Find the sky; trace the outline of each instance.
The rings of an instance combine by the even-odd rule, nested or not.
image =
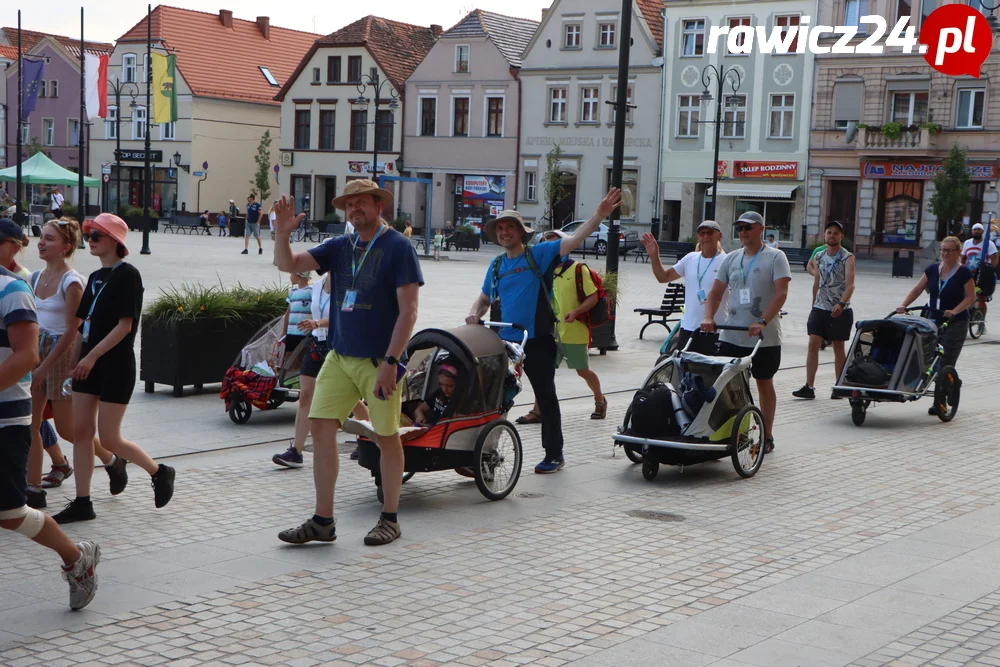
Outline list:
[[[552,3],[548,0],[433,0],[422,2],[411,0],[381,0],[377,3],[336,0],[329,2],[294,0],[283,2],[263,0],[171,0],[163,4],[213,13],[222,8],[232,9],[236,18],[254,20],[258,15],[269,16],[272,25],[322,34],[328,34],[370,13],[394,20],[421,25],[440,24],[446,29],[458,22],[468,12],[476,8],[540,21],[541,9]],[[62,35],[78,36],[80,31],[80,6],[85,8],[85,39],[95,41],[112,42],[141,20],[147,6],[145,2],[133,0],[48,0],[42,2],[22,0],[1,0],[0,5],[0,26],[17,27],[17,10],[21,10],[22,28]]]

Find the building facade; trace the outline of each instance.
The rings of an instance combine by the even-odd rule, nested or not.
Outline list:
[[[165,217],[176,211],[227,210],[230,198],[243,210],[256,168],[254,157],[265,131],[271,133],[271,165],[277,164],[280,106],[272,99],[318,35],[271,26],[267,16],[251,21],[234,18],[230,9],[211,14],[160,5],[152,11],[152,52],[176,54],[177,119],[173,123],[150,124],[152,175],[150,208]],[[117,41],[108,65],[109,116],[91,131],[90,170],[109,176],[103,200],[104,210],[121,211],[126,206],[143,207],[146,116],[146,44],[147,27],[145,17]],[[272,179],[272,192],[278,192]]]
[[[402,125],[406,107],[405,80],[430,50],[441,31],[440,26],[424,27],[368,16],[314,42],[276,98],[281,103],[280,170],[278,179],[281,191],[293,195],[297,212],[305,212],[310,219],[331,219],[336,213],[331,202],[347,181],[373,177],[372,163],[377,162],[378,175],[399,177],[403,139]],[[395,182],[386,187],[398,193]],[[378,96],[376,105],[376,86],[368,84],[378,81]],[[397,212],[401,202],[396,196]]]
[[[614,136],[614,108],[605,103],[616,99],[621,4],[612,0],[556,0],[544,14],[540,26],[523,54],[521,73],[521,123],[517,206],[527,221],[540,228],[560,227],[571,221],[589,217],[610,185]],[[643,231],[657,214],[657,169],[659,153],[662,22],[659,1],[641,0],[632,6],[630,65],[628,76],[628,102],[635,107],[628,110],[623,173],[624,202],[621,211],[621,225]],[[547,183],[559,183],[562,197],[555,201],[546,201]]]
[[[723,2],[716,0],[666,3],[666,29],[662,190],[664,223],[661,238],[676,240],[691,237],[702,219],[714,219],[722,225],[726,248],[739,245],[732,222],[747,210],[763,214],[769,234],[773,233],[778,241],[798,246],[802,241],[806,194],[804,187],[807,167],[814,58],[810,53],[794,53],[798,43],[792,41],[788,54],[764,55],[746,35],[734,35],[732,50],[727,37],[719,39],[713,55],[710,42],[712,27],[762,27],[769,33],[776,28],[783,33],[814,13],[815,3],[811,0],[773,0],[765,2]],[[719,110],[718,74],[723,76],[721,116]],[[718,170],[718,194],[712,192],[713,169]],[[702,99],[706,84],[712,100]],[[713,165],[717,141],[719,160]]]
[[[538,26],[538,22],[475,10],[443,34],[406,82],[407,103],[404,123],[406,170],[413,176],[433,180],[432,185],[408,183],[402,187],[402,210],[412,215],[415,226],[422,227],[426,216],[430,189],[431,227],[444,228],[447,221],[481,227],[503,209],[515,207],[517,187],[518,114],[520,106],[518,73],[522,53]]]
[[[983,66],[980,78],[946,76],[933,70],[920,54],[906,54],[889,46],[882,57],[828,54],[816,57],[816,94],[810,153],[808,220],[810,234],[815,236],[830,219],[845,222],[849,235],[859,248],[885,257],[894,249],[919,249],[931,246],[949,233],[968,233],[970,225],[996,216],[1000,205],[997,188],[1000,147],[1000,49],[996,43]],[[936,219],[929,205],[933,194],[932,179],[951,147],[957,144],[967,149],[972,183],[962,231]],[[891,26],[902,16],[911,16],[911,23],[919,29],[921,21],[941,3],[930,0],[870,0],[869,13],[885,16]],[[818,22],[832,25],[858,23],[853,0],[835,0],[820,4]],[[856,43],[865,37],[863,23]]]

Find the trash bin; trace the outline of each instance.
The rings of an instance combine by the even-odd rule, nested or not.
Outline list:
[[[914,250],[907,250],[905,256],[900,249],[894,249],[893,253],[892,272],[892,277],[899,277],[912,278],[914,265]]]
[[[246,217],[235,216],[230,218],[228,223],[229,227],[229,235],[235,237],[242,237],[245,233],[245,229]]]

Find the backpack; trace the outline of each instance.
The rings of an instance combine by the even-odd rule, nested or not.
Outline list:
[[[554,266],[549,268],[544,274],[539,268],[531,253],[529,248],[525,248],[525,258],[529,268],[540,281],[540,286],[535,316],[535,330],[536,336],[543,335],[545,331],[557,332],[555,325],[559,320],[552,306],[551,299]],[[490,320],[494,322],[501,322],[502,318],[499,294],[500,266],[504,255],[500,254],[494,258],[491,268],[492,277],[490,299]]]
[[[634,435],[646,438],[660,439],[679,434],[679,429],[675,423],[672,399],[673,388],[664,383],[658,382],[639,389],[634,396],[630,408],[629,432]]]
[[[604,289],[602,280],[597,272],[590,268],[587,264],[567,258],[562,264],[558,275],[561,276],[575,263],[575,273],[577,297],[578,303],[582,304],[588,297],[584,292],[583,270],[589,271],[591,279],[597,291],[598,301],[580,319],[592,329],[605,323],[612,319],[608,295]]]
[[[882,387],[888,384],[890,377],[885,368],[869,356],[865,356],[856,360],[849,366],[845,375],[846,380],[852,384],[870,387]]]
[[[996,269],[987,261],[982,261],[974,273],[975,283],[980,289],[982,296],[987,298],[992,297],[995,291],[997,279],[996,276]]]

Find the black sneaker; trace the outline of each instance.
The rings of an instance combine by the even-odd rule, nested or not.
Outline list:
[[[774,442],[773,437],[768,437],[765,442],[764,453],[766,454],[770,453],[774,451]]]
[[[47,495],[45,490],[39,490],[27,489],[26,494],[26,505],[33,509],[42,509],[47,507],[46,495]]]
[[[241,254],[246,255],[248,254],[248,249],[244,249],[241,253]]]
[[[117,455],[116,455],[112,462],[104,467],[109,477],[110,483],[110,491],[111,495],[118,495],[124,491],[128,482],[128,475],[126,469],[128,461]]]
[[[263,249],[261,248],[259,248],[259,255],[262,255],[263,253]]]
[[[91,501],[75,498],[60,512],[54,515],[53,518],[58,524],[66,524],[81,521],[95,520],[96,516]]]
[[[168,504],[172,497],[174,490],[174,486],[175,470],[171,467],[161,464],[160,463],[158,472],[151,477],[151,484],[154,489],[155,505],[156,508],[161,508]]]
[[[792,395],[797,398],[804,399],[815,399],[815,389],[809,385],[805,385],[797,391],[792,392]]]

